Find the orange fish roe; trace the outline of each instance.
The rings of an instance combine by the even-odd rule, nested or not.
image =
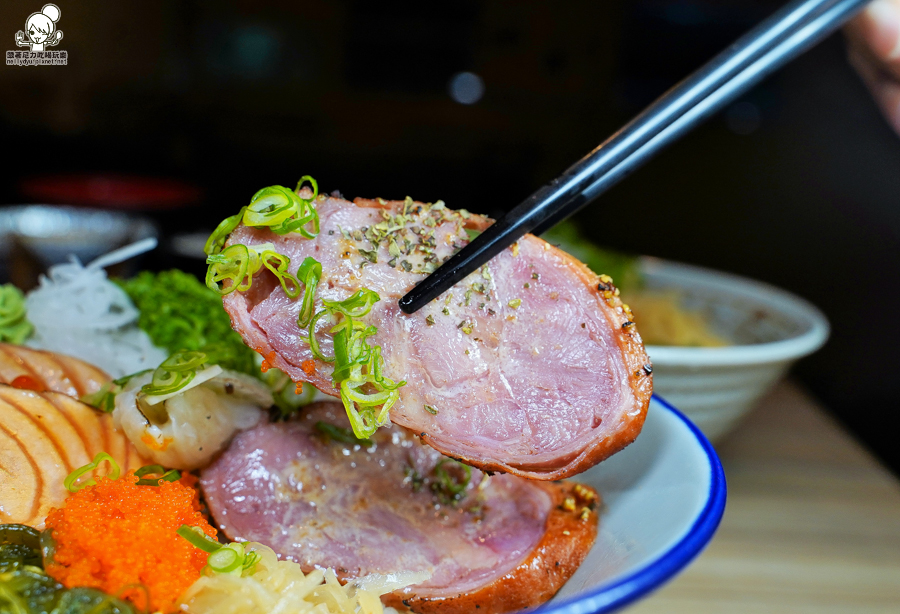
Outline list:
[[[63,507],[51,511],[45,523],[58,545],[53,560],[46,565],[47,573],[67,587],[83,586],[96,588],[132,601],[139,608],[147,610],[145,592],[134,585],[144,585],[150,591],[150,611],[175,612],[178,597],[196,580],[209,555],[175,533],[181,525],[199,526],[208,536],[215,537],[216,531],[199,512],[198,496],[189,475],[177,482],[161,482],[159,486],[136,486],[137,478],[131,471],[118,480],[100,479],[97,485],[84,488],[68,497]]]
[[[315,375],[316,370],[316,365],[315,361],[311,360],[306,360],[301,363],[301,369],[309,376]]]

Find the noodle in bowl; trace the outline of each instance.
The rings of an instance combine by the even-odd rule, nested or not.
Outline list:
[[[680,409],[713,441],[721,438],[737,426],[741,418],[751,410],[762,395],[784,376],[795,361],[819,349],[827,339],[830,330],[827,320],[817,308],[797,296],[764,283],[709,269],[643,256],[640,263],[648,291],[676,291],[683,296],[685,307],[699,311],[714,332],[731,341],[732,345],[720,347],[646,346],[653,364],[654,392]]]

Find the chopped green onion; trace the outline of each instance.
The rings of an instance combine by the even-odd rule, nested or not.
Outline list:
[[[82,402],[106,413],[111,413],[115,408],[115,397],[121,390],[121,386],[117,385],[114,381],[109,381],[99,389],[93,393],[83,395],[78,399]]]
[[[259,269],[252,269],[252,265],[259,265],[259,257],[245,245],[240,244],[230,246],[220,253],[212,255],[207,257],[208,268],[206,278],[206,286],[222,295],[228,294],[236,290],[245,291],[251,287],[253,274]],[[228,285],[223,284],[225,280],[230,281]]]
[[[250,204],[242,208],[239,213],[223,220],[210,236],[205,245],[204,252],[210,257],[221,253],[228,237],[241,222],[250,227],[267,227],[277,234],[286,234],[290,232],[296,232],[309,239],[315,238],[321,228],[314,202],[318,195],[318,187],[316,182],[311,176],[303,176],[294,191],[282,186],[272,186],[259,190],[251,199]],[[301,198],[298,193],[305,182],[312,184],[313,194],[310,199]],[[310,223],[312,228],[306,228]]]
[[[318,214],[313,203],[319,194],[317,184],[311,176],[303,176],[294,191],[282,186],[271,186],[258,191],[251,199],[251,203],[247,207],[242,220],[246,226],[268,227],[277,234],[286,234],[290,232],[297,232],[308,239],[316,238],[320,230]],[[311,182],[313,189],[313,196],[309,199],[300,198],[299,193],[303,183]],[[312,230],[305,228],[308,223],[312,223]]]
[[[293,299],[300,298],[300,283],[303,287],[303,297],[297,325],[308,334],[302,339],[309,344],[313,357],[324,362],[335,362],[333,382],[340,386],[341,396],[357,438],[365,439],[386,422],[389,410],[399,398],[398,388],[406,382],[396,382],[382,375],[383,361],[380,347],[369,345],[367,338],[377,333],[377,329],[360,321],[380,298],[377,293],[367,289],[360,290],[344,301],[323,301],[324,309],[315,312],[315,293],[322,274],[321,264],[313,258],[306,257],[294,276],[289,271],[290,259],[274,250],[271,244],[252,246],[235,244],[225,248],[228,236],[241,222],[248,227],[266,227],[276,234],[296,232],[309,239],[315,238],[320,230],[320,221],[314,203],[318,195],[318,185],[312,177],[304,176],[293,191],[281,186],[269,186],[258,191],[238,214],[223,221],[208,239],[205,248],[208,266],[206,281],[207,286],[221,295],[250,289],[254,276],[263,266],[277,277],[285,294]],[[336,323],[329,331],[333,336],[335,356],[324,356],[315,335],[317,323],[326,318]],[[158,385],[155,373],[153,385],[169,388],[187,385],[186,376],[160,372]],[[299,196],[301,187],[307,182],[312,185],[312,196],[309,200]]]
[[[228,574],[236,576],[242,576],[245,572],[249,575],[253,573],[253,569],[260,559],[259,555],[254,552],[247,552],[246,547],[244,543],[233,542],[223,546],[222,548],[210,554],[207,560],[208,569],[216,573],[223,574]]]
[[[182,525],[176,530],[177,534],[184,538],[194,546],[208,553],[213,553],[224,547],[220,543],[207,535],[198,527],[187,525]]]
[[[223,220],[212,233],[205,244],[204,251],[208,256],[219,253],[222,249],[228,237],[240,223],[246,208],[242,208],[240,212]]]
[[[166,470],[162,465],[157,464],[153,465],[146,465],[141,467],[135,471],[135,475],[140,478],[148,474],[163,474]]]
[[[361,439],[355,436],[352,431],[323,421],[317,421],[314,426],[319,432],[337,441],[348,444],[358,444],[364,446],[370,446],[374,443],[368,439]]]
[[[300,281],[304,283],[304,298],[300,314],[301,321],[308,321],[313,311],[312,297],[321,274],[321,265],[312,258],[306,258],[295,276],[288,271],[290,258],[275,251],[271,244],[249,246],[241,244],[234,244],[218,254],[212,255],[207,258],[208,267],[206,281],[208,287],[223,296],[235,291],[245,291],[250,289],[253,277],[264,267],[277,277],[282,288],[289,298],[296,299],[301,293]]]
[[[355,434],[359,437],[369,437],[381,426],[386,423],[389,411],[399,397],[397,390],[387,391],[371,395],[366,395],[359,393],[346,380],[340,385],[341,398]],[[400,382],[401,386],[406,382]]]
[[[216,573],[240,576],[244,573],[253,574],[253,569],[260,559],[259,555],[254,552],[247,552],[244,543],[233,542],[224,545],[206,535],[199,527],[182,524],[176,532],[196,547],[208,553],[207,563],[208,569]]]
[[[172,482],[179,480],[181,476],[179,471],[174,469],[166,470],[162,465],[146,465],[135,471],[135,476],[140,478],[135,485],[142,485],[159,486],[161,481]],[[156,478],[144,478],[144,476],[150,474],[155,474],[161,476]]]
[[[205,353],[197,351],[182,351],[172,355],[163,362],[160,366],[165,369],[172,372],[180,372],[195,371],[208,361]]]
[[[324,362],[334,362],[336,358],[326,356],[322,353],[317,339],[315,335],[315,331],[318,321],[325,317],[330,317],[330,313],[326,310],[321,310],[312,318],[309,324],[307,336],[300,338],[309,344],[313,357]]]
[[[287,271],[290,261],[288,257],[274,251],[269,250],[262,253],[261,258],[262,264],[277,277],[282,288],[287,296],[292,299],[296,299],[299,295],[301,291],[300,285],[295,277]]]
[[[33,326],[26,318],[25,297],[21,290],[10,284],[2,284],[0,288],[0,342],[7,342],[15,344],[20,344],[32,334]]]
[[[280,225],[294,214],[297,208],[295,202],[298,196],[285,187],[276,185],[261,189],[253,196],[245,211],[243,220],[246,225],[258,227],[263,226],[272,227]]]
[[[322,303],[336,313],[340,313],[348,318],[359,318],[368,314],[371,310],[372,306],[380,300],[380,296],[374,291],[366,289],[360,289],[350,297],[341,301],[332,301],[324,300]]]
[[[434,467],[433,472],[438,481],[431,484],[432,490],[444,504],[454,504],[461,500],[464,496],[465,491],[471,480],[471,467],[453,459],[448,458],[444,458]],[[452,466],[456,467],[462,474],[461,476],[451,474],[444,466],[449,463]]]
[[[152,381],[141,388],[141,392],[149,396],[157,396],[175,393],[185,388],[209,360],[207,353],[196,351],[180,351],[170,356],[154,371]]]
[[[242,567],[243,557],[232,548],[222,547],[209,555],[207,563],[212,570],[218,573],[227,573],[233,571]]]
[[[308,336],[303,339],[309,343],[314,357],[327,362],[335,362],[335,367],[332,376],[333,383],[340,386],[340,395],[355,435],[358,439],[367,439],[381,426],[386,423],[389,411],[399,398],[399,387],[405,385],[406,381],[396,382],[382,375],[383,361],[380,346],[371,346],[366,339],[378,332],[375,326],[368,326],[359,320],[370,312],[374,304],[380,300],[380,296],[372,290],[361,289],[343,301],[323,300],[324,309],[318,312],[309,323]],[[333,334],[334,357],[326,357],[320,351],[315,335],[315,328],[318,321],[325,316],[332,318],[342,316],[339,322],[328,331]],[[361,391],[364,386],[375,391],[367,394]]]
[[[283,186],[270,186],[259,190],[239,213],[224,220],[210,236],[204,248],[208,266],[206,281],[208,287],[222,295],[235,291],[247,291],[251,286],[253,276],[264,266],[277,276],[284,291],[292,298],[296,298],[300,291],[298,277],[303,280],[305,276],[301,266],[297,278],[287,272],[289,259],[275,251],[269,243],[264,250],[237,244],[224,248],[227,238],[242,221],[247,227],[266,227],[276,234],[295,232],[308,239],[316,238],[320,230],[320,221],[314,202],[318,196],[318,185],[311,176],[303,176],[293,191]],[[308,200],[299,196],[300,189],[306,181],[312,185],[313,196]],[[300,312],[308,319],[312,317],[312,308],[304,296],[304,306],[308,308]]]
[[[255,552],[246,553],[242,567],[243,572],[247,572],[249,574],[253,574],[253,569],[260,560],[260,555]]]
[[[305,288],[303,299],[298,317],[298,324],[301,329],[309,326],[313,319],[315,312],[315,293],[322,274],[322,266],[318,261],[311,257],[306,257],[297,272],[297,279],[303,283]]]
[[[129,381],[133,378],[148,372],[150,370],[144,370],[106,383],[98,390],[93,393],[83,395],[78,399],[82,402],[106,413],[111,413],[115,408],[115,397]]]
[[[109,463],[111,469],[106,476],[113,480],[118,479],[120,472],[120,468],[114,459],[108,453],[100,452],[94,458],[92,462],[75,470],[66,477],[64,481],[64,487],[71,492],[76,492],[84,487],[96,485],[97,482],[93,478],[79,484],[75,484],[81,477],[98,468],[100,464],[105,461]]]

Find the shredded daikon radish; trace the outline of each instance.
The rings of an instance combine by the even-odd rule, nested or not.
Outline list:
[[[28,318],[35,328],[34,335],[26,342],[28,346],[76,356],[103,369],[115,378],[158,366],[167,356],[165,350],[155,347],[147,335],[136,324],[139,313],[125,292],[109,280],[101,265],[106,266],[136,255],[135,249],[153,249],[155,242],[143,241],[101,257],[86,267],[74,256],[70,256],[70,262],[51,266],[46,276],[41,276],[38,287],[27,294],[26,303]]]
[[[192,614],[256,614],[260,613],[321,614],[384,614],[396,612],[391,608],[384,608],[378,596],[397,589],[427,580],[431,574],[427,572],[416,573],[405,572],[388,576],[368,576],[341,586],[332,570],[314,570],[306,575],[297,563],[285,560],[279,561],[273,550],[261,544],[253,542],[245,544],[248,551],[257,553],[260,558],[251,572],[240,575],[216,574],[203,576],[192,585],[180,599],[180,610]]]

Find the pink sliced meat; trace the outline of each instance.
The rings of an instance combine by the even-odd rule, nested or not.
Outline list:
[[[574,258],[530,234],[414,315],[401,313],[397,300],[468,241],[467,231],[485,229],[489,219],[448,209],[441,204],[358,199],[352,203],[339,198],[321,197],[315,202],[321,219],[321,233],[310,241],[297,234],[278,236],[265,229],[237,227],[228,243],[270,244],[290,258],[293,272],[308,255],[322,262],[323,274],[316,297],[340,301],[361,288],[371,289],[382,297],[364,320],[379,330],[369,343],[381,345],[387,377],[407,382],[389,416],[392,421],[413,430],[438,451],[485,470],[508,472],[536,479],[555,480],[579,473],[628,445],[640,432],[652,390],[651,366],[629,312],[608,277],[598,277]],[[247,344],[298,382],[310,382],[326,394],[338,395],[331,382],[332,365],[315,360],[297,325],[299,302],[288,298],[269,272],[257,274],[250,291],[228,294],[223,304]],[[332,351],[325,323],[316,332],[324,352]]]
[[[307,569],[332,567],[344,581],[372,573],[386,574],[403,571],[432,573],[428,581],[395,593],[393,603],[402,600],[418,612],[507,611],[537,605],[552,596],[578,567],[597,535],[596,492],[581,486],[532,481],[509,475],[487,476],[473,469],[468,480],[463,465],[442,456],[400,427],[379,430],[368,444],[343,443],[326,432],[323,423],[349,430],[349,422],[340,403],[324,402],[311,406],[291,422],[265,424],[239,434],[217,461],[203,471],[200,482],[212,516],[229,539],[261,542]]]

